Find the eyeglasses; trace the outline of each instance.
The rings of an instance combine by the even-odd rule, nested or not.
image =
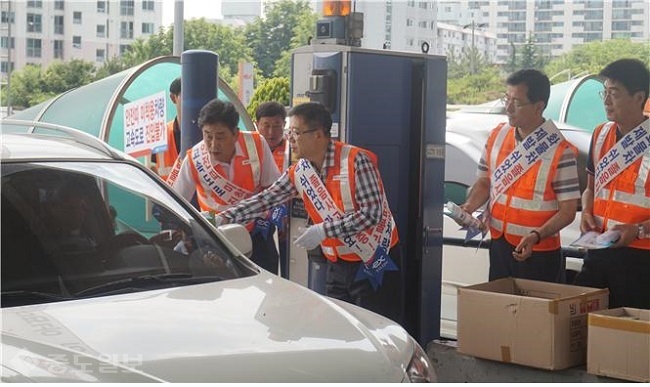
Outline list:
[[[515,107],[516,108],[520,108],[524,106],[532,104],[532,102],[522,102],[519,100],[511,97],[507,95],[504,95],[500,100],[502,104],[506,107],[512,103]]]
[[[300,132],[298,132],[294,129],[289,130],[285,130],[283,133],[284,137],[288,139],[295,140],[304,134],[314,132],[319,129],[317,128],[313,128],[315,129],[311,129]]]
[[[600,90],[598,94],[604,102],[607,98],[607,97],[611,97],[612,100],[614,100],[618,99],[619,95],[619,93],[615,91]]]

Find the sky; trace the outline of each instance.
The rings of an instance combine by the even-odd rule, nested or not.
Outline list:
[[[184,19],[188,19],[205,17],[207,19],[216,19],[221,18],[221,0],[182,0],[184,4]],[[163,0],[163,18],[162,22],[165,27],[173,23],[174,19],[174,2],[177,0]]]

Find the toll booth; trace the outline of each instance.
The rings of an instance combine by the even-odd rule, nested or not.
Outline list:
[[[440,327],[440,309],[443,207],[443,199],[447,66],[446,57],[425,54],[363,49],[347,45],[327,44],[315,44],[292,51],[291,106],[308,101],[318,101],[326,105],[332,114],[333,124],[331,133],[333,138],[370,150],[378,156],[379,169],[400,237],[400,282],[394,290],[395,302],[399,309],[399,322],[422,344],[439,337]],[[289,278],[324,294],[324,262],[310,257],[304,250],[291,245],[289,249]],[[290,240],[297,235],[298,228],[306,226],[307,218],[302,201],[295,198],[291,204],[289,226]]]

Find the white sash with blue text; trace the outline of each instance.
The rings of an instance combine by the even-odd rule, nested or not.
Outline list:
[[[493,170],[491,178],[491,199],[494,204],[495,200],[516,182],[520,178],[540,159],[545,159],[552,158],[558,145],[564,138],[555,125],[552,120],[546,120],[540,127],[536,129],[522,140],[508,156]],[[496,153],[491,156],[495,159],[499,149],[495,149]]]
[[[638,159],[642,157],[645,153],[650,151],[650,119],[646,119],[642,124],[629,132],[614,145],[594,166],[595,170],[594,185],[594,193],[596,194],[610,182]],[[601,130],[601,136],[605,136],[609,130]],[[610,128],[615,128],[614,123],[609,123]]]
[[[387,252],[390,248],[391,236],[394,223],[385,195],[382,195],[382,213],[380,221],[376,226],[367,231],[363,231],[353,236],[349,236],[341,240],[345,245],[337,247],[337,251],[342,254],[352,253],[357,255],[366,263],[373,259],[378,246],[384,247]],[[297,164],[295,171],[296,177],[296,188],[304,200],[308,200],[314,207],[324,221],[332,221],[342,219],[344,214],[337,206],[320,178],[308,160],[300,159]]]

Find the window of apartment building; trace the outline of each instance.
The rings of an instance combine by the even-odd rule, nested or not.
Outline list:
[[[97,49],[96,52],[96,61],[99,62],[104,62],[105,60],[105,50],[103,49]]]
[[[413,46],[414,44],[414,39],[412,38],[407,38],[406,41],[407,46]]]
[[[4,37],[0,37],[0,48],[7,49],[12,48],[10,49],[14,49],[15,47],[15,38],[13,37],[12,36],[10,40],[9,37],[2,36]]]
[[[54,3],[54,9],[57,10],[64,10],[65,6],[64,5],[64,0],[55,0]]]
[[[419,8],[424,9],[428,9],[428,3],[426,2],[421,1],[420,3],[419,1]]]
[[[526,1],[509,1],[508,4],[508,9],[511,10],[525,10],[526,8]]]
[[[549,22],[538,22],[536,23],[535,24],[535,31],[551,31],[552,29],[552,24]]]
[[[54,18],[54,33],[57,34],[63,34],[64,32],[64,16],[62,15],[55,15]]]
[[[35,57],[40,58],[41,56],[41,39],[37,39],[29,38],[26,41],[27,45],[27,49],[26,54],[27,57]]]
[[[611,36],[612,36],[612,39],[628,39],[632,37],[632,34],[629,32],[613,32]]]
[[[629,8],[631,7],[630,0],[613,0],[612,3],[612,7],[615,8]]]
[[[2,23],[14,23],[15,21],[15,12],[2,11],[1,14],[0,19]]]
[[[551,12],[549,11],[536,11],[535,13],[535,17],[537,21],[545,21],[550,20],[552,19]]]
[[[121,55],[125,53],[130,50],[130,45],[121,44],[119,47],[119,54]]]
[[[418,24],[419,27],[422,28],[427,28],[427,21],[419,21]]]
[[[133,37],[133,22],[121,22],[120,37],[123,38],[128,39],[132,39]]]
[[[585,4],[585,8],[594,9],[602,9],[603,7],[603,1],[599,1],[597,0],[595,1],[586,1]]]
[[[409,18],[407,18],[406,23],[407,26],[413,26],[413,19]]]
[[[38,14],[28,13],[26,18],[27,22],[27,32],[32,32],[41,33],[42,31],[42,15]]]
[[[55,59],[63,59],[63,56],[64,44],[63,40],[54,40],[53,45],[53,55]]]
[[[106,26],[102,24],[103,25],[97,25],[96,28],[96,36],[102,38],[106,37]]]
[[[81,42],[82,44],[81,36],[73,36],[73,48],[81,48]]]
[[[612,31],[629,31],[631,28],[631,23],[628,21],[613,21],[612,24]]]
[[[97,1],[97,12],[100,13],[106,13],[107,9],[106,8],[107,6],[106,1]]]
[[[36,1],[28,0],[27,3],[27,7],[30,8],[42,8],[42,1]]]
[[[407,6],[410,7],[414,7],[415,5],[415,1],[413,0],[407,0]]]
[[[130,16],[134,15],[134,0],[120,0],[120,15],[125,16]]]
[[[142,23],[142,34],[153,34],[154,32],[154,23]]]
[[[602,31],[602,22],[600,21],[592,21],[590,22],[585,22],[584,25],[584,31]]]
[[[583,38],[584,42],[601,41],[602,41],[602,33],[585,33]]]
[[[154,11],[154,1],[152,0],[143,0],[142,3],[142,10],[149,11]]]
[[[597,20],[602,21],[603,19],[603,11],[601,10],[589,10],[585,12],[584,20]]]
[[[612,12],[612,19],[617,20],[621,20],[621,19],[625,20],[631,18],[632,13],[630,9],[613,9]]]
[[[74,12],[73,13],[73,23],[76,24],[82,24],[82,14],[80,11],[76,11]]]
[[[3,73],[9,73],[9,72],[14,70],[14,62],[11,62],[3,61],[1,62],[0,63],[0,72]]]

